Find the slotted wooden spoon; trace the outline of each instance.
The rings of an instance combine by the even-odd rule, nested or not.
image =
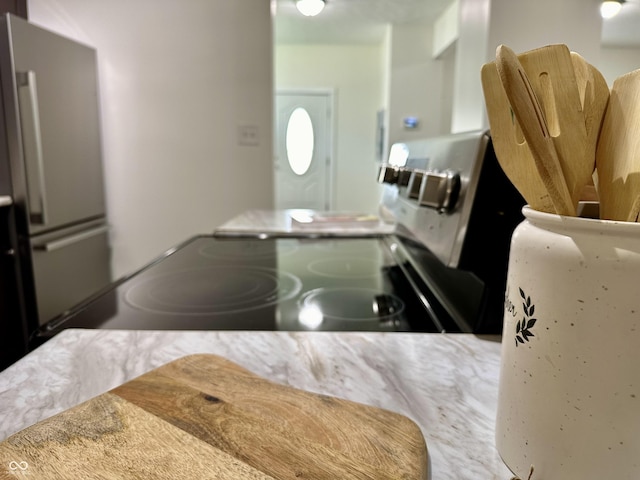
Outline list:
[[[609,99],[610,92],[609,87],[601,72],[576,52],[571,52],[571,56],[584,115],[585,126],[587,138],[586,155],[594,158],[594,170],[597,144]],[[593,171],[592,182],[586,185],[581,198],[583,200],[597,200],[597,172]]]
[[[571,52],[571,57],[575,74],[578,91],[584,115],[584,119],[587,142],[587,155],[594,158],[594,168],[595,166],[595,155],[597,143],[609,99],[610,91],[607,83],[601,72],[595,67],[587,62],[582,56],[575,52]]]
[[[524,198],[531,208],[542,212],[555,213],[555,209],[546,188],[541,179],[531,152],[525,141],[520,128],[513,114],[503,86],[498,73],[496,62],[491,62],[484,65],[481,70],[481,79],[493,145],[499,164],[511,182]]]
[[[527,75],[544,112],[548,129],[551,136],[574,207],[578,204],[585,185],[591,183],[595,165],[595,156],[589,152],[585,119],[571,53],[565,44],[553,44],[519,54],[518,58]]]
[[[614,81],[596,150],[596,164],[600,202],[600,217],[603,219],[625,221],[637,221],[640,208],[640,136],[640,77],[640,68],[621,76]]]
[[[496,64],[505,92],[515,116],[519,123],[526,141],[530,149],[540,176],[550,196],[557,214],[575,216],[578,199],[574,202],[568,188],[556,149],[548,127],[545,115],[529,80],[528,75],[516,54],[508,46],[500,45],[496,52]],[[543,60],[534,54],[533,71],[538,72],[540,65],[535,60]]]

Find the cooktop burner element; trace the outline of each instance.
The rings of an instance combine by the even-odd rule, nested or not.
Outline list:
[[[404,310],[404,302],[394,295],[373,289],[357,288],[320,288],[306,293],[301,300],[301,311],[312,311],[321,312],[322,321],[367,322],[376,322],[388,325],[394,325]]]
[[[299,278],[287,273],[265,268],[214,266],[201,268],[192,268],[151,277],[135,285],[125,292],[124,300],[134,308],[162,314],[209,315],[217,315],[235,312],[241,312],[271,305],[292,298],[300,292],[301,284]]]

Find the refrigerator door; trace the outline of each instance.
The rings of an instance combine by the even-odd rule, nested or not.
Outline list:
[[[110,264],[110,250],[108,238],[108,227],[103,221],[96,221],[32,238],[30,246],[35,289],[35,302],[39,326],[43,324],[77,304],[107,285],[111,281]]]
[[[7,38],[0,39],[1,58],[13,58],[13,63],[8,67],[2,64],[2,78],[12,170],[14,177],[13,185],[15,202],[26,210],[29,236],[105,215],[105,208],[100,133],[96,53],[94,49],[70,40],[33,25],[18,17],[7,15],[1,19],[6,25]]]

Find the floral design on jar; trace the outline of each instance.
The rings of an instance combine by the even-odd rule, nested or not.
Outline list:
[[[521,321],[518,321],[516,325],[516,331],[515,340],[516,346],[529,342],[529,337],[535,336],[531,331],[535,324],[537,319],[533,317],[535,309],[535,305],[531,303],[531,298],[525,294],[521,287],[518,289],[523,302],[523,307],[524,315]]]

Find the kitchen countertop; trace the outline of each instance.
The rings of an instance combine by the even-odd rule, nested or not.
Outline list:
[[[420,426],[429,450],[431,477],[435,480],[508,480],[512,476],[495,449],[494,428],[500,360],[500,337],[482,337],[469,334],[440,334],[332,332],[130,331],[69,329],[62,332],[0,373],[0,442],[17,431],[124,383],[133,378],[180,357],[195,353],[213,353],[222,356],[267,379],[309,391],[331,395],[394,411],[410,418]]]
[[[12,202],[12,197],[8,196],[0,196],[0,207],[8,206],[12,205],[13,201]]]
[[[293,221],[293,217],[301,218],[311,217],[315,214],[323,214],[330,215],[332,212],[320,212],[304,209],[287,209],[283,210],[248,210],[226,222],[214,230],[217,235],[229,235],[234,236],[241,235],[264,234],[294,235],[299,233],[337,236],[344,235],[364,235],[392,233],[395,229],[395,225],[380,218],[376,215],[360,214],[345,212],[334,212],[336,221],[324,222],[311,222],[307,224],[303,224]],[[358,217],[366,217],[372,217],[370,221],[350,221]]]

